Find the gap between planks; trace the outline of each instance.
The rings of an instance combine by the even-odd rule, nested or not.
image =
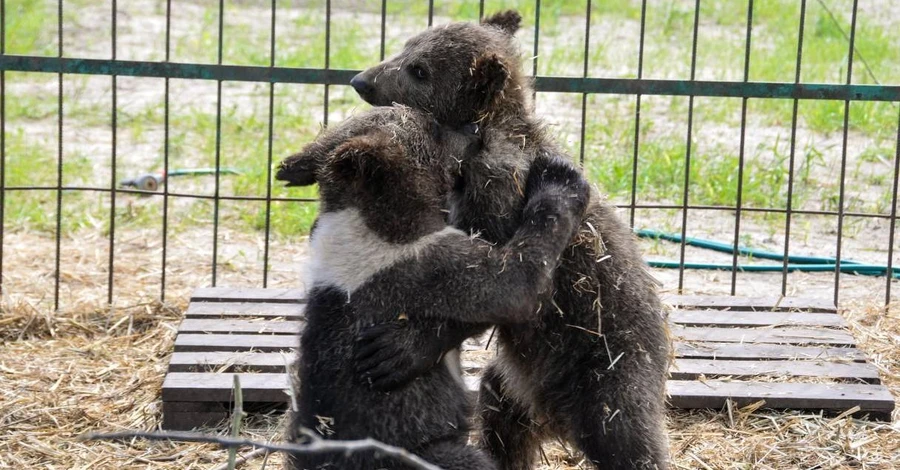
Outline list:
[[[765,310],[772,311],[803,311],[829,313],[837,312],[835,305],[829,300],[817,298],[764,296],[762,297],[713,296],[699,295],[669,295],[665,294],[660,296],[664,303],[678,307],[688,307],[694,309],[702,309],[707,308],[724,310],[745,311]],[[306,291],[302,288],[294,289],[210,287],[196,289],[191,296],[191,302],[260,302],[283,303],[304,303],[306,299]]]
[[[843,317],[834,314],[822,313],[788,312],[730,312],[703,310],[677,310],[669,313],[668,318],[670,323],[687,326],[737,327],[784,326],[817,326],[831,328],[846,328],[847,324]],[[186,320],[207,321],[225,319],[237,321],[250,318],[278,319],[300,321],[304,319],[303,307],[295,304],[243,303],[233,303],[229,302],[217,303],[198,302],[190,304],[184,315]]]
[[[702,376],[752,377],[759,376],[782,377],[818,377],[837,380],[850,380],[875,384],[880,383],[877,369],[869,363],[846,363],[821,360],[798,361],[794,360],[773,360],[769,361],[692,359],[678,358],[670,369],[671,378],[679,380],[696,379]],[[287,371],[294,357],[292,353],[217,352],[181,352],[173,354],[169,367],[169,372],[246,372],[251,370],[255,372],[282,373]],[[477,373],[482,369],[481,365],[472,361],[462,361],[463,369],[471,373]]]
[[[852,347],[834,347],[800,346],[773,344],[754,344],[734,342],[730,343],[718,342],[697,342],[675,341],[673,345],[675,356],[698,359],[748,359],[771,360],[777,359],[790,360],[808,360],[812,359],[865,362],[866,358],[864,352]],[[180,334],[176,336],[174,347],[175,352],[251,351],[264,352],[274,352],[294,350],[298,347],[299,339],[294,335],[208,334]],[[464,350],[484,349],[478,346],[465,345]]]

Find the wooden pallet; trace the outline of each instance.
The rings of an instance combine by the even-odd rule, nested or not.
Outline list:
[[[765,407],[822,410],[828,413],[840,413],[858,406],[860,415],[889,420],[895,401],[851,336],[844,321],[832,304],[813,299],[670,296],[665,300],[674,307],[669,316],[676,356],[667,387],[671,408],[722,408],[730,398],[737,407],[765,400]],[[303,327],[303,290],[204,288],[196,290],[179,329],[162,392],[164,429],[184,429],[214,425],[229,416],[233,394],[233,374],[239,374],[246,411],[283,410],[289,400],[287,367],[298,342],[297,335]],[[464,360],[472,384],[477,384],[478,366]],[[467,343],[467,348],[484,348],[476,339]]]

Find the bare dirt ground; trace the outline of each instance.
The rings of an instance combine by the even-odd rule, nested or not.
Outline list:
[[[159,302],[162,244],[159,228],[119,229],[116,234],[112,306],[107,305],[109,242],[101,223],[62,237],[60,254],[60,310],[53,310],[55,239],[50,235],[23,230],[3,233],[3,288],[0,314],[0,468],[213,468],[225,461],[225,453],[211,446],[167,443],[94,443],[77,440],[83,432],[158,428],[160,421],[160,389],[181,312],[192,289],[211,284],[212,220],[197,219],[186,229],[168,235],[165,302]],[[887,424],[845,417],[834,419],[808,413],[750,410],[671,412],[667,421],[674,467],[688,469],[893,468],[900,455],[900,412]],[[840,276],[841,312],[896,398],[900,395],[900,288],[895,282],[890,311],[883,311],[885,277]],[[219,229],[218,286],[262,286],[264,234],[225,227]],[[131,2],[119,20],[120,58],[158,61],[162,34],[158,1]],[[888,222],[847,221],[843,256],[880,265],[887,263]],[[306,253],[305,240],[271,237],[268,287],[297,287]],[[792,253],[832,255],[837,236],[834,218],[797,216],[790,241]],[[579,138],[580,97],[540,94],[536,105],[564,140]],[[67,56],[108,57],[109,44],[79,40],[85,30],[110,28],[106,7],[98,6],[65,33]],[[108,127],[67,122],[66,149],[92,155],[108,155],[112,139]],[[734,213],[690,211],[688,235],[727,241],[733,239]],[[769,221],[745,213],[740,234],[755,247],[782,251],[784,232]],[[153,128],[138,139],[120,135],[120,165],[140,168],[147,155],[157,154],[161,130]],[[126,110],[161,101],[162,87],[152,80],[120,79],[119,99]],[[787,295],[832,297],[834,274],[796,274],[786,276]],[[731,293],[731,272],[686,271],[685,291],[696,293]],[[738,274],[736,288],[738,295],[780,295],[782,274]],[[110,100],[109,79],[89,78],[65,86],[72,97],[86,102]],[[212,106],[210,83],[184,82],[185,89],[173,91],[178,106]],[[582,461],[557,444],[547,444],[541,470],[584,468]],[[680,230],[681,214],[673,211],[638,211],[638,225]],[[712,125],[694,127],[695,138],[736,144],[735,126]],[[280,440],[281,426],[277,416],[252,422],[246,435],[262,440]],[[839,135],[818,135],[800,125],[801,140],[822,142],[828,162],[840,161]],[[229,85],[228,93],[240,113],[258,104],[253,85]],[[55,119],[10,124],[37,139],[55,139]],[[771,143],[784,129],[757,124],[748,129],[748,149]],[[174,34],[188,34],[204,13],[201,5],[186,1]],[[679,259],[678,244],[641,242],[649,259]],[[880,22],[897,23],[890,2],[862,2],[861,11],[875,11]],[[731,256],[688,247],[687,261],[731,263]],[[18,84],[9,93],[55,94],[55,83]],[[862,134],[851,133],[848,154],[852,163],[872,141]],[[239,23],[267,24],[268,9],[249,7]],[[613,40],[632,45],[638,33],[634,23],[618,26]],[[97,185],[109,185],[109,164],[97,157],[92,178]],[[668,293],[678,288],[678,271],[654,270]],[[320,117],[322,104],[314,98],[299,101],[298,112]],[[657,115],[655,132],[685,126]],[[292,18],[307,12],[296,8],[279,17],[286,31]],[[339,121],[353,108],[333,107],[329,121]],[[389,34],[409,36],[422,26],[405,25]],[[210,191],[207,183],[193,182],[183,185],[184,190]],[[332,100],[354,99],[346,90],[332,88]],[[602,76],[628,73],[625,68],[591,71]],[[138,198],[120,194],[119,205],[140,204]],[[356,13],[363,21],[378,23],[377,13]],[[622,47],[622,62],[633,61],[633,49]],[[183,162],[199,161],[201,156],[189,148]],[[531,51],[531,38],[523,35],[523,49]],[[154,31],[155,43],[138,34]],[[267,468],[278,465],[279,457],[271,458]],[[246,467],[262,468],[261,458]],[[562,31],[579,31],[574,23]],[[714,71],[700,71],[716,79]],[[609,149],[595,148],[597,156]],[[653,115],[652,103],[644,112]]]

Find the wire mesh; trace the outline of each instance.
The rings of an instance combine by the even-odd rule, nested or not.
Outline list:
[[[172,62],[172,1],[165,2],[165,47],[163,61],[119,60],[118,50],[117,0],[110,1],[110,59],[66,57],[64,49],[64,1],[59,0],[56,5],[58,47],[54,56],[24,56],[7,54],[7,8],[5,0],[0,1],[0,118],[0,290],[3,286],[6,248],[4,244],[9,193],[47,190],[55,195],[53,286],[53,307],[62,308],[60,297],[64,194],[68,192],[93,192],[108,195],[109,205],[107,302],[115,303],[117,194],[131,194],[162,198],[159,298],[166,300],[172,199],[211,200],[213,208],[212,223],[211,285],[215,286],[219,279],[221,201],[264,203],[262,274],[261,284],[268,287],[271,273],[272,210],[275,202],[310,203],[316,199],[300,197],[274,197],[271,172],[275,150],[276,91],[283,84],[310,84],[323,87],[322,124],[329,125],[331,85],[344,85],[359,71],[332,68],[332,1],[324,3],[324,56],[321,68],[279,67],[276,58],[278,1],[271,0],[267,65],[225,65],[225,0],[218,1],[216,52],[215,64]],[[634,130],[627,201],[630,225],[635,226],[637,210],[670,210],[681,211],[678,288],[684,288],[688,227],[693,211],[734,212],[733,245],[738,246],[742,233],[742,219],[745,214],[779,214],[784,216],[781,294],[788,295],[788,273],[794,215],[833,217],[837,221],[833,294],[836,304],[840,299],[842,263],[844,259],[845,220],[849,217],[884,220],[888,222],[887,273],[893,269],[898,181],[900,174],[900,120],[899,116],[891,179],[892,191],[889,214],[856,211],[847,206],[846,186],[851,107],[856,102],[900,102],[900,85],[881,85],[856,49],[858,0],[854,0],[850,22],[845,80],[834,84],[806,83],[801,80],[808,1],[800,1],[794,81],[790,83],[751,81],[751,50],[754,20],[754,0],[747,1],[742,78],[736,81],[697,80],[698,39],[701,21],[701,0],[693,2],[689,80],[645,79],[645,43],[649,2],[640,1],[639,38],[635,79],[591,76],[592,1],[585,1],[583,62],[580,77],[538,76],[539,64],[550,63],[540,58],[542,1],[534,0],[532,65],[536,93],[573,93],[581,97],[578,161],[584,167],[587,156],[586,128],[591,115],[590,95],[634,95]],[[214,190],[212,195],[172,190],[165,181],[158,192],[118,187],[118,76],[161,78],[163,83],[163,175],[171,170],[171,79],[211,80],[216,82]],[[57,75],[56,184],[7,184],[7,75],[9,71]],[[65,183],[65,77],[72,74],[110,77],[110,186]],[[224,82],[255,82],[267,85],[265,195],[232,195],[221,192]],[[737,191],[734,205],[692,203],[692,159],[694,155],[695,99],[699,97],[740,98],[740,133],[736,181]],[[837,207],[819,210],[797,207],[795,196],[799,108],[801,100],[838,100],[844,103]],[[681,201],[673,203],[640,202],[638,180],[641,170],[642,100],[646,96],[687,96],[687,119]],[[748,207],[742,197],[746,175],[748,103],[752,99],[789,99],[792,105],[785,207]],[[386,55],[388,0],[380,1],[379,59]],[[854,57],[858,57],[876,85],[853,84]],[[737,294],[739,259],[737,251],[731,256],[730,293]],[[428,1],[427,23],[430,27],[440,15],[433,1]],[[892,276],[886,276],[884,303],[891,303]],[[478,18],[485,16],[485,1],[478,1]],[[548,3],[543,14],[554,8]]]

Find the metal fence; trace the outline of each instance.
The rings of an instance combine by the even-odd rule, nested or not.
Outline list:
[[[58,1],[59,48],[55,57],[10,55],[6,49],[7,1],[0,2],[0,98],[0,220],[4,225],[7,194],[40,190],[56,192],[55,265],[51,271],[55,283],[53,307],[60,309],[60,247],[63,191],[109,193],[109,213],[108,302],[113,303],[117,194],[139,194],[162,199],[162,265],[159,296],[165,300],[167,280],[169,204],[175,198],[211,199],[213,206],[212,259],[210,265],[213,286],[217,282],[220,201],[254,201],[266,204],[262,286],[268,285],[271,203],[279,201],[306,203],[312,199],[273,197],[271,177],[275,84],[307,84],[323,86],[325,95],[321,122],[328,124],[329,86],[345,86],[357,71],[330,69],[332,2],[325,0],[325,68],[280,68],[275,63],[277,2],[271,0],[271,24],[257,26],[271,28],[269,67],[223,65],[223,28],[224,0],[219,0],[217,63],[209,64],[171,62],[171,32],[172,0],[165,1],[166,25],[165,60],[157,62],[121,60],[117,58],[117,1],[111,0],[111,56],[108,60],[67,57],[63,48],[63,0]],[[688,220],[694,211],[734,212],[733,246],[740,245],[742,215],[748,212],[784,214],[785,218],[781,294],[787,292],[787,274],[791,268],[791,217],[800,214],[834,217],[838,221],[834,261],[834,301],[839,301],[841,271],[853,270],[843,262],[842,242],[846,217],[873,218],[889,220],[889,239],[885,273],[893,273],[898,174],[900,170],[900,151],[893,157],[892,198],[889,213],[849,212],[844,206],[850,102],[900,102],[900,86],[853,84],[854,45],[857,29],[857,1],[853,0],[853,8],[847,42],[846,80],[841,84],[801,83],[801,69],[807,1],[802,0],[796,57],[796,74],[793,83],[755,82],[749,80],[754,1],[747,1],[743,79],[739,81],[696,81],[697,42],[701,0],[695,1],[690,76],[689,80],[644,79],[644,43],[648,1],[641,1],[639,58],[636,78],[605,78],[588,76],[592,2],[587,0],[586,5],[583,76],[579,77],[537,76],[534,82],[538,93],[572,93],[581,95],[581,124],[580,161],[585,162],[585,124],[589,110],[588,96],[592,94],[633,95],[635,124],[630,203],[621,206],[629,210],[632,226],[637,209],[681,210],[678,289],[684,285]],[[215,172],[215,189],[212,195],[173,192],[164,184],[159,192],[117,187],[116,174],[117,138],[117,78],[125,76],[159,78],[165,82],[164,171],[169,172],[169,143],[170,79],[208,80],[217,83],[216,168],[220,169],[222,82],[239,81],[268,83],[268,183],[265,197],[220,195],[220,172]],[[57,180],[55,185],[15,186],[6,184],[7,71],[52,73],[58,75],[58,136]],[[63,185],[63,77],[70,74],[107,75],[112,83],[112,146],[111,183],[108,187]],[[742,102],[737,204],[724,206],[692,204],[690,188],[694,102],[697,97],[741,98]],[[803,210],[792,208],[798,104],[802,100],[837,100],[844,103],[839,201],[836,210]],[[684,191],[679,204],[657,204],[637,203],[637,177],[641,170],[640,141],[642,97],[651,95],[688,96]],[[744,170],[747,106],[750,99],[793,99],[787,200],[784,208],[744,207],[741,199]],[[533,35],[533,73],[537,75],[541,25],[541,0],[536,0]],[[381,0],[380,58],[384,58],[387,0]],[[731,265],[731,294],[735,293],[739,263],[739,250],[734,250]],[[18,268],[3,264],[4,245],[0,238],[0,279],[5,271]],[[891,275],[884,276],[885,303],[891,302]],[[434,19],[434,0],[429,1],[428,26]],[[479,14],[484,16],[484,0],[480,1]]]

